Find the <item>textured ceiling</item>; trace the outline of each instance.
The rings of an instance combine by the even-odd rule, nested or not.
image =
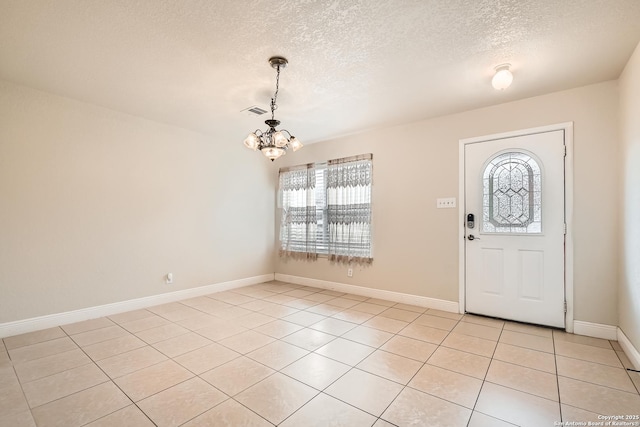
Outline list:
[[[283,55],[291,62],[282,73],[277,119],[304,142],[313,142],[361,130],[457,112],[617,78],[640,38],[640,0],[625,0],[205,0],[0,0],[0,78],[39,89],[212,135],[212,139],[227,143],[240,143],[251,129],[263,128],[265,116],[249,117],[239,112],[255,104],[267,108],[275,85],[275,73],[266,62],[270,56]],[[505,92],[493,91],[490,82],[496,64],[511,62],[515,83]]]

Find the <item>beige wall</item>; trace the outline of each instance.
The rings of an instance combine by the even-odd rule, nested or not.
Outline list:
[[[276,259],[276,272],[454,301],[458,301],[458,209],[435,209],[437,197],[458,197],[458,152],[460,139],[572,121],[574,125],[575,159],[575,209],[574,227],[575,259],[575,319],[613,325],[617,324],[617,220],[618,102],[617,81],[599,84],[443,117],[359,134],[307,146],[302,150],[279,161],[279,167],[369,152],[374,153],[374,264],[370,267],[356,267],[352,278],[347,277],[347,266],[329,264],[327,259],[310,262]]]
[[[240,144],[220,143],[200,134],[0,81],[0,323],[254,276],[273,272],[274,210],[273,189],[276,184],[272,167],[259,155],[249,155]],[[164,284],[163,276],[171,271],[176,279],[173,285]]]
[[[620,264],[621,268],[619,294],[619,326],[633,344],[636,349],[640,349],[640,195],[640,44],[639,44],[620,78],[620,100],[621,166],[620,170],[622,183],[621,204],[621,251]]]
[[[274,272],[371,287],[453,301],[458,301],[458,209],[435,209],[436,197],[458,197],[458,139],[570,121],[575,122],[575,319],[617,325],[617,246],[618,187],[618,82],[609,82],[462,113],[313,144],[270,165],[260,155],[249,155],[240,144],[221,144],[195,133],[0,81],[0,323]],[[374,265],[355,268],[353,279],[347,277],[345,267],[330,264],[325,258],[315,262],[274,261],[274,191],[278,167],[369,152],[374,153]],[[626,70],[622,104],[623,116],[638,115],[638,52]],[[622,307],[631,289],[638,290],[637,271],[620,287],[621,323],[637,343],[638,307]],[[636,124],[629,118],[625,128],[625,150],[638,149]],[[636,234],[625,247],[626,260],[638,259]],[[176,277],[175,285],[165,285],[162,278],[170,270]],[[626,183],[639,181],[632,167],[627,167]],[[627,204],[627,212],[638,205],[637,191]],[[244,177],[230,185],[229,176]],[[638,267],[627,261],[627,270]]]

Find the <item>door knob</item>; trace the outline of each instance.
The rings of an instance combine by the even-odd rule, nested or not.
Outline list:
[[[472,241],[474,240],[478,240],[481,239],[476,237],[472,234],[471,233],[468,237],[468,240]]]

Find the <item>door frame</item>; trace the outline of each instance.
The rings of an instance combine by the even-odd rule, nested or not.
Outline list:
[[[465,199],[465,148],[466,144],[486,142],[494,140],[560,130],[564,131],[564,139],[566,150],[566,155],[564,160],[565,180],[565,220],[566,224],[565,245],[565,260],[564,264],[565,278],[565,300],[566,304],[565,327],[567,332],[573,333],[574,327],[574,255],[573,232],[574,173],[573,168],[573,122],[566,122],[551,125],[476,137],[459,140],[459,224],[458,228],[459,232],[459,313],[465,313],[466,303],[466,262],[465,249],[466,245],[465,230],[465,216],[466,212]]]

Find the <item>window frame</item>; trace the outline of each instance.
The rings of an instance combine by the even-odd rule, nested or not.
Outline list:
[[[372,154],[366,154],[339,159],[310,163],[314,170],[316,182],[315,190],[316,220],[316,242],[315,256],[323,258],[329,258],[330,234],[328,212],[328,197],[327,176],[330,163],[335,161],[346,162],[362,160],[373,160]],[[283,250],[283,234],[282,223],[280,223],[280,229],[278,233],[279,244],[280,250]],[[370,260],[373,258],[373,238],[370,234],[368,243]],[[278,187],[278,203],[277,207],[280,211],[280,217],[282,214],[282,194],[280,194],[281,189]],[[279,173],[298,168],[299,166],[293,166],[280,169]],[[298,246],[296,241],[289,241],[289,245]],[[371,216],[369,226],[372,227],[373,222]],[[372,194],[371,193],[369,203],[371,206],[372,200]],[[370,183],[371,188],[374,186]],[[298,253],[306,253],[304,252],[295,252]]]
[[[541,203],[536,205],[534,200],[536,192],[540,201],[542,201],[542,195],[544,191],[544,166],[539,158],[533,153],[527,150],[519,149],[507,149],[496,153],[487,160],[483,166],[481,178],[482,184],[482,208],[481,223],[479,229],[480,234],[508,236],[510,235],[519,236],[529,236],[544,235],[544,224]],[[533,206],[532,219],[528,224],[524,225],[511,224],[509,228],[520,228],[525,230],[499,230],[499,228],[506,228],[507,226],[503,224],[496,224],[492,219],[491,212],[485,213],[485,209],[493,207],[493,204],[486,205],[486,197],[493,198],[493,193],[486,193],[485,190],[487,175],[492,164],[501,157],[507,155],[519,155],[529,157],[527,161],[522,161],[522,164],[529,164],[531,161],[535,168],[530,170],[533,178],[532,187],[528,189],[528,197]],[[495,229],[491,230],[487,230],[487,223]],[[529,229],[532,224],[534,226]]]

